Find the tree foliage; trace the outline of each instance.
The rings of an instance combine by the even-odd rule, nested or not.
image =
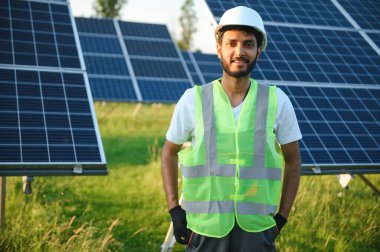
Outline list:
[[[193,0],[185,0],[182,6],[181,7],[181,15],[179,19],[179,20],[181,27],[181,37],[179,41],[178,42],[178,46],[183,50],[189,50],[192,46],[192,40],[193,36],[197,30],[195,25],[196,25],[197,18],[196,13],[194,9],[194,4]]]
[[[95,0],[94,5],[94,9],[98,17],[103,17],[112,18],[119,17],[120,15],[120,10],[122,9],[123,5],[127,3],[127,0]]]

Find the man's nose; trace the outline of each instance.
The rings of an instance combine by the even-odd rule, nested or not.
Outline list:
[[[235,48],[235,55],[238,56],[244,55],[244,49],[242,45],[243,44],[238,43],[236,47]]]

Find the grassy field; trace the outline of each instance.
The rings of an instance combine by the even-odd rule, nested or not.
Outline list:
[[[77,177],[36,177],[33,183],[33,195],[23,195],[21,177],[7,177],[6,220],[7,228],[0,233],[0,251],[68,251],[92,252],[97,251],[159,251],[169,225],[169,216],[167,212],[160,172],[160,151],[173,109],[174,105],[147,104],[138,109],[137,104],[96,103],[95,106],[109,169],[109,176]],[[380,198],[358,178],[350,182],[348,190],[342,189],[334,176],[304,176],[301,180],[300,190],[288,224],[284,228],[277,240],[278,251],[380,251]],[[380,175],[369,175],[369,180],[380,188]],[[177,245],[174,251],[184,251],[183,247]]]

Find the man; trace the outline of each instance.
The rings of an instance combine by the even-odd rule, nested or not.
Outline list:
[[[175,238],[180,244],[187,244],[186,251],[275,251],[275,239],[286,222],[297,192],[300,176],[300,157],[298,141],[301,135],[294,110],[289,99],[280,89],[259,84],[254,79],[250,79],[250,74],[267,44],[267,39],[262,19],[256,11],[240,5],[225,12],[215,30],[217,53],[223,69],[223,77],[208,84],[187,90],[178,102],[167,134],[162,157],[162,174],[169,212],[172,218]],[[181,208],[178,199],[178,157],[181,165],[183,180],[183,203]],[[182,145],[191,136],[193,145],[180,151]]]

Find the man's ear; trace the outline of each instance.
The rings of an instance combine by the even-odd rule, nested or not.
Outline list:
[[[259,49],[258,47],[257,54],[257,61],[260,57],[262,52],[261,46]]]
[[[221,59],[221,45],[218,43],[216,43],[216,47],[217,53],[218,58]]]

